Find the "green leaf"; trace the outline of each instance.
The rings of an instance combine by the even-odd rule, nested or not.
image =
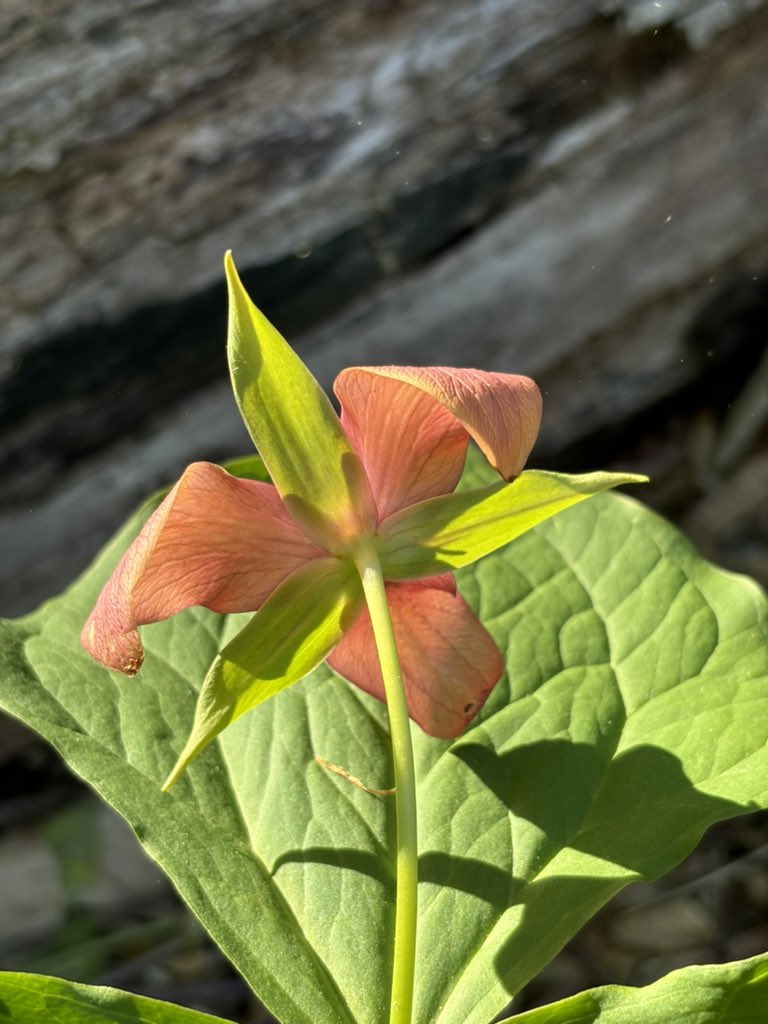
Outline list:
[[[304,677],[326,658],[353,622],[362,605],[362,585],[351,564],[338,558],[314,559],[292,573],[272,594],[247,625],[216,657],[200,689],[192,731],[178,761],[163,788],[168,789],[211,740],[245,713]]]
[[[233,390],[243,418],[275,485],[293,516],[323,548],[335,552],[372,520],[373,506],[366,475],[325,392],[285,340],[251,301],[239,278],[230,252],[224,258],[229,291],[229,322],[228,353]]]
[[[687,855],[710,823],[768,804],[768,605],[756,585],[704,563],[676,530],[629,498],[604,493],[536,527],[510,545],[459,573],[459,585],[501,647],[508,671],[471,729],[453,744],[428,738],[413,726],[419,784],[421,872],[416,1024],[487,1024],[595,911],[631,880],[656,877]],[[141,674],[130,681],[97,667],[78,647],[79,631],[107,575],[139,526],[140,516],[70,591],[19,622],[0,624],[0,704],[43,734],[129,822],[213,937],[283,1024],[378,1024],[387,1016],[392,928],[394,827],[390,800],[364,792],[317,762],[321,757],[377,789],[392,785],[385,708],[322,667],[242,717],[201,754],[169,795],[159,792],[191,729],[197,692],[219,650],[248,620],[195,610],[143,629],[147,658]],[[482,487],[490,478],[470,469],[467,484]]]
[[[0,1021],[12,1024],[106,1024],[214,1024],[227,1024],[223,1019],[160,1001],[105,987],[88,986],[41,975],[0,972]]]
[[[249,616],[221,617],[199,609],[143,629],[147,659],[141,674],[132,680],[96,667],[75,641],[78,630],[110,572],[162,496],[157,496],[136,515],[71,591],[17,623],[0,622],[0,704],[45,735],[70,763],[130,823],[147,851],[166,871],[189,906],[248,981],[282,1019],[333,1024],[352,1020],[345,1000],[317,948],[307,939],[297,914],[284,897],[272,870],[248,832],[253,823],[242,814],[227,762],[218,745],[211,745],[169,795],[158,788],[173,766],[192,726],[197,690],[222,645],[247,623]],[[279,798],[289,804],[307,764],[304,743],[294,752],[285,751],[292,769],[284,771]],[[246,762],[235,773],[251,771]]]
[[[434,574],[466,566],[507,544],[540,523],[569,507],[601,492],[618,486],[647,482],[647,476],[600,472],[576,476],[542,471],[526,471],[512,483],[496,483],[486,487],[428,499],[403,509],[385,520],[380,530],[380,550],[383,569],[388,579],[406,579]]]
[[[738,962],[708,966],[692,966],[675,971],[655,983],[642,988],[607,986],[580,993],[573,997],[507,1019],[499,1024],[668,1024],[673,1021],[689,1024],[763,1024],[768,1016],[768,954]]]
[[[271,482],[270,478],[262,461],[256,454],[252,455],[240,457],[229,460],[222,463],[222,467],[233,476],[246,479],[250,479],[265,482]]]

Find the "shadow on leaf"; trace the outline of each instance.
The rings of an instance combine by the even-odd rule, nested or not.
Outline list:
[[[494,957],[496,970],[510,996],[535,975],[600,907],[632,880],[650,880],[670,869],[691,852],[710,824],[754,809],[754,802],[738,803],[702,792],[684,772],[681,760],[665,749],[643,744],[623,752],[605,765],[602,780],[596,785],[595,771],[600,760],[590,747],[558,741],[544,741],[497,756],[494,771],[486,747],[481,755],[476,746],[461,756],[499,795],[506,794],[507,805],[514,814],[528,819],[544,832],[548,856],[538,863],[536,875],[520,885],[510,916],[508,935]],[[565,834],[563,822],[568,821],[571,834]]]

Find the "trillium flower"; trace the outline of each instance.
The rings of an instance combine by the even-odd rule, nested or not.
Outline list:
[[[381,672],[356,562],[361,545],[373,545],[381,564],[401,663],[409,714],[427,734],[448,739],[461,734],[503,673],[503,660],[492,638],[457,591],[452,571],[480,558],[556,512],[606,488],[640,478],[601,473],[575,477],[522,470],[539,430],[542,404],[537,386],[527,377],[465,369],[361,366],[343,371],[334,382],[342,417],[295,353],[249,300],[228,253],[225,261],[230,299],[228,354],[235,396],[273,484],[238,478],[209,463],[192,464],[143,527],[104,588],[81,636],[85,649],[106,667],[132,676],[141,666],[144,654],[137,628],[199,604],[220,613],[256,612],[247,626],[220,652],[201,687],[192,733],[167,786],[216,734],[247,711],[304,676],[325,659],[337,672],[369,693],[384,700]],[[491,487],[455,493],[471,437],[500,476]]]

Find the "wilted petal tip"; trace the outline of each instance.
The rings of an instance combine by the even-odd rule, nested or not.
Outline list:
[[[129,676],[135,676],[143,665],[144,660],[143,655],[141,657],[129,659],[122,664],[120,671]]]
[[[144,653],[137,630],[108,637],[100,633],[98,623],[91,617],[86,623],[81,635],[81,645],[89,655],[110,670],[129,676],[135,676],[143,665]]]

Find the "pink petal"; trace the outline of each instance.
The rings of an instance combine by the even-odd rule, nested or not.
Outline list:
[[[453,577],[449,574],[413,582],[386,584],[387,596],[395,632],[410,716],[429,735],[447,739],[457,737],[476,714],[503,672],[503,661],[494,641],[456,590]],[[366,609],[327,660],[334,669],[367,692],[384,701],[384,688],[369,615]]]
[[[136,626],[161,620],[191,606],[200,605],[222,613],[256,610],[276,587],[302,563],[325,554],[306,538],[286,511],[274,487],[265,483],[235,478],[216,465],[198,462],[189,466],[173,489],[150,517],[104,587],[80,637],[85,650],[107,667],[133,676],[143,662],[143,650]]]
[[[467,436],[471,436],[500,475],[509,481],[520,473],[538,434],[541,416],[541,396],[535,383],[527,377],[467,369],[395,367],[361,367],[345,370],[337,377],[334,388],[342,407],[342,424],[366,467],[381,519],[409,504],[454,490],[464,464]]]

